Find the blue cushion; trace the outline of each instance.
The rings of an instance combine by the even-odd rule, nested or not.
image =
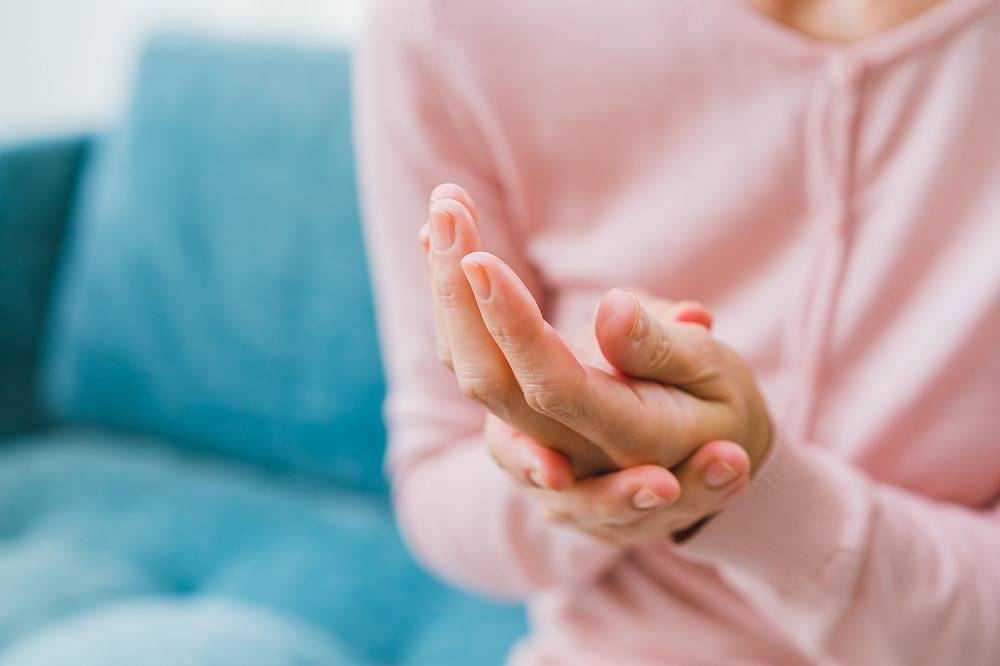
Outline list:
[[[37,427],[40,420],[34,402],[37,377],[37,359],[51,283],[62,241],[65,221],[76,186],[79,167],[86,151],[87,141],[81,137],[54,140],[36,141],[0,146],[0,323],[0,407],[0,436]]]
[[[343,51],[240,44],[180,37],[155,38],[142,60],[134,96],[121,128],[96,153],[75,219],[46,352],[43,393],[48,409],[58,418],[156,434],[190,446],[316,476],[356,488],[385,491],[381,467],[385,437],[379,407],[384,392],[356,201],[350,126],[349,55]]]
[[[30,436],[0,446],[0,655],[9,650],[21,659],[44,653],[51,641],[94,656],[77,664],[154,663],[135,652],[144,646],[186,651],[168,664],[315,664],[308,655],[340,655],[327,663],[458,665],[500,664],[513,641],[526,630],[521,608],[500,606],[451,589],[422,572],[408,555],[397,533],[386,496],[331,490],[320,484],[178,449],[156,440],[77,429]],[[246,661],[238,649],[240,623],[257,624],[283,656],[260,662]],[[90,633],[107,639],[131,633],[141,644],[101,645]],[[231,640],[231,658],[212,659],[207,644],[222,648]],[[178,630],[200,625],[200,632],[175,641]]]
[[[101,607],[57,623],[20,641],[0,657],[0,666],[102,666],[115,665],[174,666],[356,666],[366,663],[323,633],[272,610],[232,600],[211,598],[179,599],[142,598]]]

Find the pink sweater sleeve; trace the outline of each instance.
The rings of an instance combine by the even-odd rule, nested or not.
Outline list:
[[[433,34],[426,13],[414,11],[415,2],[375,2],[368,22],[368,36],[356,60],[356,132],[360,185],[385,366],[390,389],[385,412],[391,435],[388,463],[401,530],[418,557],[445,578],[498,596],[516,597],[553,584],[588,580],[595,577],[620,556],[619,550],[543,520],[530,503],[527,492],[513,483],[488,457],[481,434],[485,412],[461,395],[454,377],[436,358],[430,293],[424,259],[417,240],[418,228],[426,221],[429,193],[441,182],[459,182],[475,197],[485,244],[517,270],[538,297],[536,274],[521,253],[507,205],[489,164],[490,147],[477,135],[445,70],[437,65],[431,45],[447,46]]]
[[[816,447],[780,442],[745,495],[678,550],[685,556],[717,568],[719,574],[817,663],[860,664],[993,664],[1000,652],[1000,519],[996,510],[974,510],[933,500],[874,482],[842,460]]]

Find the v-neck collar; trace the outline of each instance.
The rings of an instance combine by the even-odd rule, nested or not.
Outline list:
[[[886,62],[918,49],[963,27],[979,13],[998,4],[997,0],[943,0],[929,9],[896,26],[851,43],[824,41],[804,34],[784,25],[762,13],[743,0],[712,0],[711,5],[721,20],[729,22],[745,38],[753,42],[755,46],[795,59],[810,60],[825,59],[835,54],[846,55],[872,63]]]

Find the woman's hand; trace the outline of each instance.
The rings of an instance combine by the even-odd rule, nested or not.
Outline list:
[[[762,458],[771,440],[766,409],[744,362],[710,335],[711,317],[698,305],[645,299],[645,308],[630,294],[616,290],[606,295],[597,314],[596,337],[604,355],[620,372],[609,373],[581,363],[542,318],[536,304],[515,274],[494,256],[480,252],[474,203],[460,187],[448,185],[437,188],[432,198],[431,223],[422,231],[434,293],[439,357],[454,370],[464,393],[491,411],[486,430],[492,454],[515,478],[535,486],[564,492],[539,495],[548,515],[608,539],[629,541],[684,528],[720,509],[749,479],[750,468]],[[592,479],[583,477],[622,468],[620,472]],[[692,484],[679,502],[681,484]]]
[[[429,223],[422,229],[421,238],[427,253],[429,273],[434,292],[434,310],[438,357],[455,372],[460,389],[471,399],[533,440],[544,443],[573,462],[568,474],[551,470],[551,487],[562,487],[573,479],[613,470],[618,467],[611,458],[582,435],[529,405],[505,356],[486,327],[461,263],[466,255],[481,250],[474,204],[465,191],[455,185],[443,185],[435,189],[432,198]],[[527,475],[536,469],[517,468],[510,464],[504,451],[493,450],[494,457],[515,477],[530,483]]]
[[[439,355],[453,368],[463,393],[535,441],[556,446],[579,468],[575,454],[601,461],[585,471],[591,473],[652,463],[669,469],[683,461],[705,442],[724,439],[742,445],[755,466],[770,447],[771,431],[768,412],[747,365],[736,353],[715,339],[704,325],[670,319],[671,304],[654,301],[647,311],[632,294],[614,289],[605,296],[597,313],[596,336],[604,356],[621,374],[615,374],[581,363],[541,314],[537,304],[516,275],[499,259],[480,250],[472,204],[438,197],[431,208],[430,264],[439,334]]]
[[[669,537],[681,542],[708,518],[726,508],[750,483],[750,460],[745,450],[734,442],[716,441],[704,445],[682,464],[669,471],[656,465],[642,465],[615,472],[561,484],[560,490],[540,489],[533,490],[541,512],[550,521],[571,526],[610,543],[628,547],[657,542]],[[568,474],[569,461],[552,461],[547,458],[561,455],[531,440],[491,415],[487,420],[486,437],[492,449],[505,451],[510,466],[516,469],[559,469],[561,474]]]

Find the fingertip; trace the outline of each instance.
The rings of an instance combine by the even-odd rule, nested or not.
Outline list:
[[[674,304],[678,310],[677,314],[674,316],[674,320],[678,322],[692,323],[700,325],[709,330],[712,329],[714,322],[712,313],[707,307],[698,301],[688,300]]]
[[[460,257],[472,251],[481,249],[481,242],[474,216],[462,202],[446,198],[434,202],[429,209],[428,220],[430,224],[430,248],[438,253]]]
[[[474,224],[474,219],[467,205],[461,201],[451,198],[442,198],[433,202],[430,208],[432,212],[436,210],[444,212],[453,217],[465,219]]]
[[[470,194],[463,188],[456,184],[448,182],[440,184],[432,190],[430,198],[430,204],[433,205],[444,200],[451,200],[460,204],[470,212],[473,223],[478,225],[476,205]]]
[[[491,293],[497,293],[503,296],[504,302],[530,303],[534,311],[538,309],[530,292],[517,275],[509,266],[495,255],[482,251],[476,251],[468,254],[461,260],[462,268],[466,270],[467,276],[471,273],[489,283],[491,287]]]
[[[550,489],[546,481],[537,468],[531,468],[525,471],[525,478],[528,484],[540,489]]]
[[[651,470],[651,474],[654,479],[650,484],[650,487],[654,488],[659,496],[666,498],[669,503],[674,503],[679,499],[682,493],[681,485],[676,477],[666,469],[661,467],[653,466]]]
[[[635,328],[640,311],[639,302],[635,295],[622,289],[615,288],[607,292],[602,299],[597,311],[597,325],[599,329],[604,329],[607,334],[616,336],[627,334]]]
[[[667,501],[652,490],[644,486],[637,490],[632,498],[632,504],[636,509],[647,510],[658,508],[666,505]]]
[[[711,455],[725,461],[728,464],[738,470],[749,472],[751,463],[749,455],[743,446],[735,442],[727,440],[716,440],[706,445]]]
[[[633,365],[632,360],[635,355],[635,342],[642,339],[648,330],[648,322],[636,296],[629,292],[621,289],[613,289],[605,294],[599,306],[595,322],[595,332],[599,346],[607,361],[617,368],[627,370]]]
[[[484,304],[489,301],[492,291],[491,281],[489,274],[483,266],[465,257],[461,262],[461,267],[472,290],[478,302]]]
[[[563,491],[571,489],[576,481],[572,468],[569,462],[556,452],[552,452],[557,456],[563,459],[561,461],[539,467],[546,485],[550,489],[556,491]]]
[[[430,203],[432,204],[439,200],[459,197],[468,196],[466,191],[459,185],[450,182],[446,182],[437,185],[433,189],[430,196]]]
[[[740,476],[740,472],[726,461],[723,459],[714,459],[706,468],[703,474],[705,483],[709,488],[716,489],[722,488],[737,480]]]
[[[647,509],[672,504],[680,498],[681,492],[681,487],[676,477],[667,469],[654,465],[642,465],[619,472],[623,477],[624,485],[628,487],[625,493],[636,508]]]
[[[558,491],[567,490],[575,484],[576,480],[571,463],[567,457],[555,450],[522,435],[522,441],[528,448],[530,452],[527,464],[528,470],[526,476],[533,485],[543,489]]]
[[[702,477],[705,483],[709,488],[718,489],[728,486],[740,479],[749,478],[751,467],[751,461],[745,449],[737,443],[724,440],[720,440],[704,445],[698,454]]]
[[[421,226],[418,232],[418,240],[424,252],[428,252],[430,248],[430,243],[431,227],[429,221]]]
[[[528,476],[534,485],[541,489],[556,491],[562,491],[569,490],[574,485],[575,481],[572,471],[561,466],[548,466],[545,464],[540,464],[530,472]]]
[[[461,260],[463,264],[472,264],[485,267],[488,266],[493,266],[498,263],[502,263],[496,256],[484,251],[475,251],[468,254]]]

